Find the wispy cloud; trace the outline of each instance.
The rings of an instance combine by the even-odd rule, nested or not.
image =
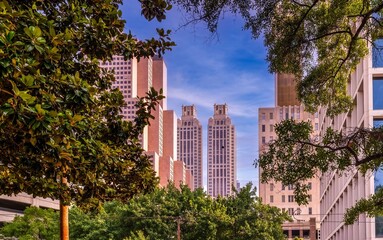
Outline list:
[[[169,13],[167,19],[159,24],[153,21],[148,24],[144,18],[139,15],[140,9],[138,2],[130,1],[124,1],[123,16],[127,21],[127,29],[131,29],[138,38],[144,39],[155,35],[155,28],[161,27],[178,31],[173,31],[172,39],[178,44],[173,50],[164,55],[168,69],[168,107],[180,113],[182,105],[195,104],[197,108],[198,116],[204,128],[204,181],[206,181],[206,129],[208,118],[213,115],[213,104],[227,103],[229,107],[229,114],[235,124],[237,133],[237,176],[242,185],[249,181],[258,184],[258,172],[252,164],[254,160],[258,155],[257,147],[258,143],[258,123],[257,116],[259,107],[273,106],[274,96],[273,77],[267,71],[266,54],[262,39],[257,40],[251,39],[251,33],[247,31],[242,31],[243,21],[230,15],[220,22],[219,37],[212,40],[211,33],[207,32],[203,24],[177,29],[184,23],[182,14],[175,8]]]

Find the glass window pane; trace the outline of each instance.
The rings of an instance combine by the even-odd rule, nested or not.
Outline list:
[[[373,81],[373,109],[383,109],[383,78],[374,78]]]
[[[383,39],[379,39],[374,42],[375,46],[372,51],[372,64],[374,68],[383,67]]]
[[[374,188],[375,192],[379,189],[383,187],[383,171],[380,169],[379,169],[375,172],[374,177]],[[378,216],[376,217],[375,218],[375,237],[379,237],[379,238],[383,237],[383,216]]]
[[[373,122],[373,127],[378,128],[383,126],[383,119],[374,119]]]

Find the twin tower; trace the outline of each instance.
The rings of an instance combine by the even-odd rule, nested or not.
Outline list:
[[[235,128],[228,115],[228,108],[226,104],[220,105],[214,104],[214,115],[208,120],[207,141],[207,188],[208,194],[214,197],[221,196],[227,196],[232,194],[232,186],[235,186],[237,178],[236,173],[236,147]],[[191,171],[194,178],[194,186],[202,187],[203,181],[203,152],[202,127],[197,117],[195,105],[190,106],[182,106],[182,116],[177,122],[177,135],[178,159],[182,159],[186,165]]]

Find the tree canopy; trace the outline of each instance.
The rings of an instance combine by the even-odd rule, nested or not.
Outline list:
[[[283,239],[282,223],[290,219],[288,215],[277,208],[262,204],[251,185],[251,183],[237,192],[237,195],[227,198],[212,199],[201,189],[193,191],[183,185],[180,190],[171,185],[166,188],[158,188],[150,194],[136,196],[124,204],[116,201],[105,203],[99,212],[86,212],[74,206],[70,210],[70,239],[86,240],[95,239],[105,240],[114,239],[177,239],[177,223],[180,222],[181,239],[223,239],[233,239],[244,240],[255,239]],[[52,218],[53,211],[34,208],[29,208],[23,217],[18,217],[12,222],[5,225],[0,231],[4,236],[28,237],[29,232],[38,233],[43,231],[39,226],[44,226],[46,232],[58,234],[58,228],[57,224],[58,216],[57,212]],[[30,226],[29,222],[37,222]],[[28,239],[39,239],[37,238],[24,238]],[[54,237],[45,239],[56,239]]]
[[[28,207],[24,212],[24,216],[16,216],[12,223],[8,223],[0,229],[0,233],[6,236],[11,237],[18,237],[18,240],[30,240],[39,239],[54,240],[59,239],[59,214],[51,209],[43,209],[35,207]]]
[[[153,89],[138,102],[137,117],[134,122],[125,122],[119,112],[124,103],[122,95],[118,90],[110,88],[114,78],[113,73],[99,68],[99,63],[111,60],[113,55],[124,56],[125,60],[163,54],[174,45],[169,36],[170,31],[158,29],[158,38],[139,41],[130,33],[124,33],[124,25],[119,8],[122,0],[81,0],[42,1],[1,0],[0,5],[0,187],[0,193],[9,195],[25,192],[35,196],[48,197],[61,200],[65,204],[71,203],[96,205],[100,202],[116,198],[125,200],[140,192],[152,190],[157,182],[148,157],[144,156],[138,137],[151,118],[150,113],[163,96]],[[159,0],[156,5],[148,1],[142,1],[142,13],[148,20],[165,18],[165,13],[170,7],[165,1]]]

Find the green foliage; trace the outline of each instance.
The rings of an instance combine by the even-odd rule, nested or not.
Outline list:
[[[20,240],[39,240],[37,239],[54,240],[59,239],[59,214],[51,209],[42,209],[35,207],[28,207],[24,212],[24,216],[18,216],[10,223],[6,223],[5,226],[0,229],[0,233],[8,237],[16,237]]]
[[[260,240],[283,239],[282,223],[290,219],[286,213],[282,213],[280,209],[262,204],[249,183],[247,186],[238,191],[235,197],[211,199],[201,188],[193,191],[183,185],[180,190],[171,185],[167,188],[157,189],[151,193],[134,197],[125,204],[116,201],[105,203],[100,211],[92,212],[85,212],[77,207],[70,208],[70,239],[85,240],[98,239],[102,240],[119,239],[140,240],[177,238],[177,225],[179,221],[181,228],[181,239],[213,240],[218,239],[223,240],[227,239],[246,240],[255,239]],[[58,214],[50,210],[31,208],[25,212],[25,216],[18,218],[13,222],[6,225],[0,232],[9,236],[15,236],[21,239],[37,239],[29,237],[29,232],[38,233],[44,232],[51,235],[51,239],[57,239],[58,230]],[[40,212],[38,216],[31,214],[31,210]],[[41,219],[45,219],[44,224],[40,224]]]
[[[308,122],[296,122],[293,120],[286,120],[281,123],[276,125],[275,130],[278,138],[266,146],[266,150],[260,157],[257,162],[262,169],[261,181],[266,182],[272,179],[281,183],[286,186],[290,184],[294,185],[294,192],[296,201],[301,204],[308,204],[308,189],[307,180],[329,171],[336,171],[339,175],[356,169],[365,174],[381,168],[383,161],[383,143],[382,139],[383,133],[383,128],[363,129],[358,128],[348,132],[337,132],[328,128],[321,140],[313,137],[312,123]],[[380,188],[376,193],[367,199],[363,199],[356,203],[354,207],[348,209],[345,219],[346,223],[350,224],[354,222],[361,213],[366,213],[370,216],[379,215],[383,214],[383,206],[382,202],[383,196],[383,192]]]
[[[242,16],[245,23],[244,28],[251,31],[254,38],[258,38],[263,33],[265,45],[268,49],[267,59],[270,63],[269,68],[271,72],[293,73],[297,77],[299,98],[309,111],[315,112],[318,106],[328,106],[328,114],[332,115],[349,110],[352,106],[351,98],[347,94],[346,88],[349,76],[361,59],[367,55],[369,51],[368,44],[372,43],[377,39],[383,37],[383,1],[353,0],[341,0],[331,1],[309,0],[296,1],[284,0],[236,0],[229,1],[207,0],[172,0],[179,5],[189,13],[189,22],[205,21],[209,30],[215,32],[222,17],[229,12]]]
[[[112,90],[111,85],[114,80],[113,74],[99,68],[99,62],[111,60],[113,55],[122,55],[127,59],[153,56],[156,52],[159,56],[175,44],[169,40],[170,31],[158,29],[159,39],[139,41],[130,34],[123,33],[125,21],[121,19],[119,6],[123,1],[99,0],[40,1],[0,0],[0,152],[2,153],[0,165],[0,193],[9,195],[25,192],[35,196],[47,197],[61,200],[66,204],[73,202],[78,205],[95,206],[104,201],[114,199],[126,200],[138,193],[152,190],[157,182],[149,160],[143,153],[138,138],[143,129],[148,123],[155,104],[164,97],[153,89],[138,104],[138,116],[134,122],[124,122],[119,112],[124,103],[122,95],[118,90]],[[171,7],[161,0],[154,5],[149,1],[143,2],[143,15],[149,20],[155,17],[159,20],[163,20],[165,11]]]
[[[193,191],[183,185],[180,190],[171,185],[164,189],[158,189],[154,192],[150,194],[132,199],[121,212],[121,218],[117,221],[121,224],[119,228],[125,230],[117,238],[129,236],[141,230],[146,237],[150,239],[167,239],[176,238],[177,224],[179,220],[181,224],[181,239],[199,239],[203,240],[208,239],[261,239],[283,239],[283,233],[281,224],[290,218],[284,213],[277,208],[262,204],[256,196],[251,184],[250,184],[238,191],[235,197],[213,199],[207,195],[200,189]]]

